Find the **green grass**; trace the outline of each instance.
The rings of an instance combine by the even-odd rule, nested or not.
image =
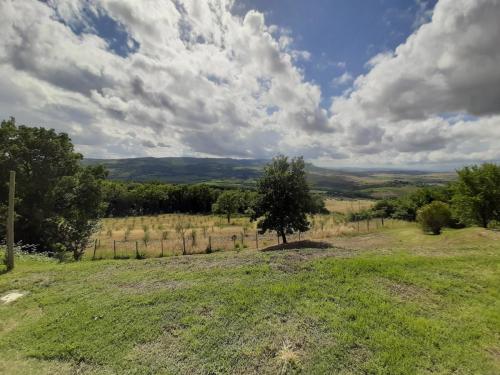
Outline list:
[[[412,226],[341,240],[352,245],[334,249],[260,253],[249,251],[143,260],[89,261],[65,264],[26,258],[19,259],[15,272],[0,275],[0,293],[12,290],[29,291],[28,295],[10,305],[0,305],[0,373],[14,374],[48,373],[191,374],[257,373],[262,374],[293,373],[316,374],[407,374],[420,373],[459,374],[500,374],[500,235],[475,228],[447,231],[441,236],[425,236]]]

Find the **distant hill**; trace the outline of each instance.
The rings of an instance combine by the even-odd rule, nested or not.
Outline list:
[[[175,157],[157,158],[148,157],[146,158],[111,159],[84,159],[83,164],[88,165],[102,164],[109,170],[111,179],[142,182],[147,181],[158,181],[172,183],[206,183],[219,186],[246,187],[254,187],[256,179],[260,176],[263,166],[269,161],[261,159],[242,160],[244,159]],[[314,189],[336,195],[347,196],[383,197],[388,196],[396,196],[412,190],[419,186],[443,184],[453,179],[456,173],[438,173],[418,171],[370,170],[336,170],[318,167],[308,163],[306,167],[308,179]]]

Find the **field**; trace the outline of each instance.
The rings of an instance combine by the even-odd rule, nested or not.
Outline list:
[[[256,225],[246,217],[234,217],[229,224],[225,217],[209,215],[166,214],[164,215],[104,219],[100,230],[91,246],[87,250],[86,257],[101,258],[118,258],[133,257],[137,254],[144,257],[155,257],[182,254],[185,247],[185,252],[190,254],[205,253],[209,247],[214,251],[241,249],[245,248],[252,249],[263,248],[277,244],[279,240],[276,233],[268,233],[264,235],[257,234]],[[365,232],[383,226],[379,219],[373,220],[369,223],[346,223],[344,215],[371,207],[374,201],[369,200],[356,200],[326,199],[326,208],[330,211],[330,215],[315,215],[311,217],[312,231],[300,234],[300,239],[309,239],[322,240],[352,233]],[[290,240],[299,240],[299,233],[289,237]],[[383,225],[391,225],[388,220]]]
[[[47,258],[20,256],[15,271],[0,276],[0,295],[13,290],[28,292],[24,297],[8,305],[0,305],[0,374],[294,374],[401,374],[424,373],[455,374],[499,374],[500,368],[500,233],[474,228],[446,231],[440,236],[426,236],[412,224],[400,224],[366,233],[335,237],[331,249],[263,252],[248,250],[141,260],[107,260],[60,264]]]
[[[206,183],[217,186],[240,188],[255,188],[256,182],[268,160],[254,159],[202,158],[178,157],[150,158],[114,159],[86,159],[82,162],[87,165],[102,164],[109,170],[111,179],[127,181],[160,181],[168,183]],[[316,190],[341,196],[378,198],[404,195],[420,186],[445,184],[455,179],[456,174],[452,172],[443,173],[419,171],[373,170],[352,169],[338,170],[318,167],[308,163],[306,167],[307,178],[312,187]]]

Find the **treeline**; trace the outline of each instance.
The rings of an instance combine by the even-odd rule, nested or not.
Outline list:
[[[146,182],[142,183],[105,180],[102,186],[102,191],[104,207],[104,217],[116,217],[167,214],[172,213],[207,214],[211,213],[226,216],[229,222],[232,215],[240,214],[250,216],[257,201],[258,195],[257,191],[238,189],[225,189],[204,184],[168,184],[160,182]],[[322,194],[312,194],[309,209],[310,213],[327,213]]]
[[[114,181],[108,180],[103,183],[103,200],[106,205],[105,216],[111,217],[122,216],[157,215],[157,214],[176,213],[204,214],[211,213],[214,205],[222,193],[230,191],[233,195],[237,195],[239,204],[235,209],[235,213],[244,213],[252,203],[255,193],[250,191],[238,190],[225,190],[205,184],[186,185],[182,184],[177,185],[158,182],[147,182],[143,183]]]
[[[371,209],[356,213],[352,213],[348,219],[352,221],[365,220],[375,217],[390,218],[409,221],[419,221],[424,228],[438,234],[441,226],[458,227],[477,225],[485,228],[490,227],[498,227],[500,223],[500,166],[492,163],[486,163],[479,166],[465,167],[457,172],[457,180],[445,186],[423,187],[404,197],[380,200]]]

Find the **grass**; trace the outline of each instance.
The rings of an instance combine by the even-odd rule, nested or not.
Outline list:
[[[163,246],[163,255],[179,255],[183,248],[182,234],[175,229],[180,223],[185,228],[184,233],[187,252],[191,254],[204,253],[211,243],[213,250],[234,250],[235,246],[234,235],[237,239],[236,245],[247,248],[265,247],[277,244],[277,233],[268,233],[264,235],[259,235],[258,244],[256,238],[256,222],[250,222],[249,217],[239,216],[233,217],[229,224],[225,217],[210,215],[166,214],[162,215],[116,218],[107,218],[103,220],[101,230],[96,234],[97,243],[96,258],[111,258],[116,254],[116,258],[134,257],[136,247],[147,257],[158,257]],[[310,231],[301,235],[301,239],[306,238],[319,240],[345,233],[357,232],[357,225],[345,223],[345,214],[368,208],[374,204],[372,200],[326,199],[326,206],[330,213],[326,215],[315,215],[311,216],[312,227]],[[90,258],[94,256],[94,240],[85,255]],[[380,220],[375,218],[372,222],[372,230],[380,225]],[[365,223],[360,225],[360,230],[365,232],[368,228]],[[299,240],[299,235],[290,236],[289,240]]]
[[[14,272],[0,275],[0,294],[12,290],[28,291],[28,295],[9,305],[0,305],[0,374],[50,374],[54,373],[113,374],[277,374],[281,373],[398,374],[427,373],[452,374],[499,374],[500,367],[500,234],[476,228],[446,231],[440,236],[425,236],[413,224],[357,236],[336,238],[333,249],[311,249],[270,252],[243,251],[141,260],[109,260],[62,264],[30,257],[19,258]]]

